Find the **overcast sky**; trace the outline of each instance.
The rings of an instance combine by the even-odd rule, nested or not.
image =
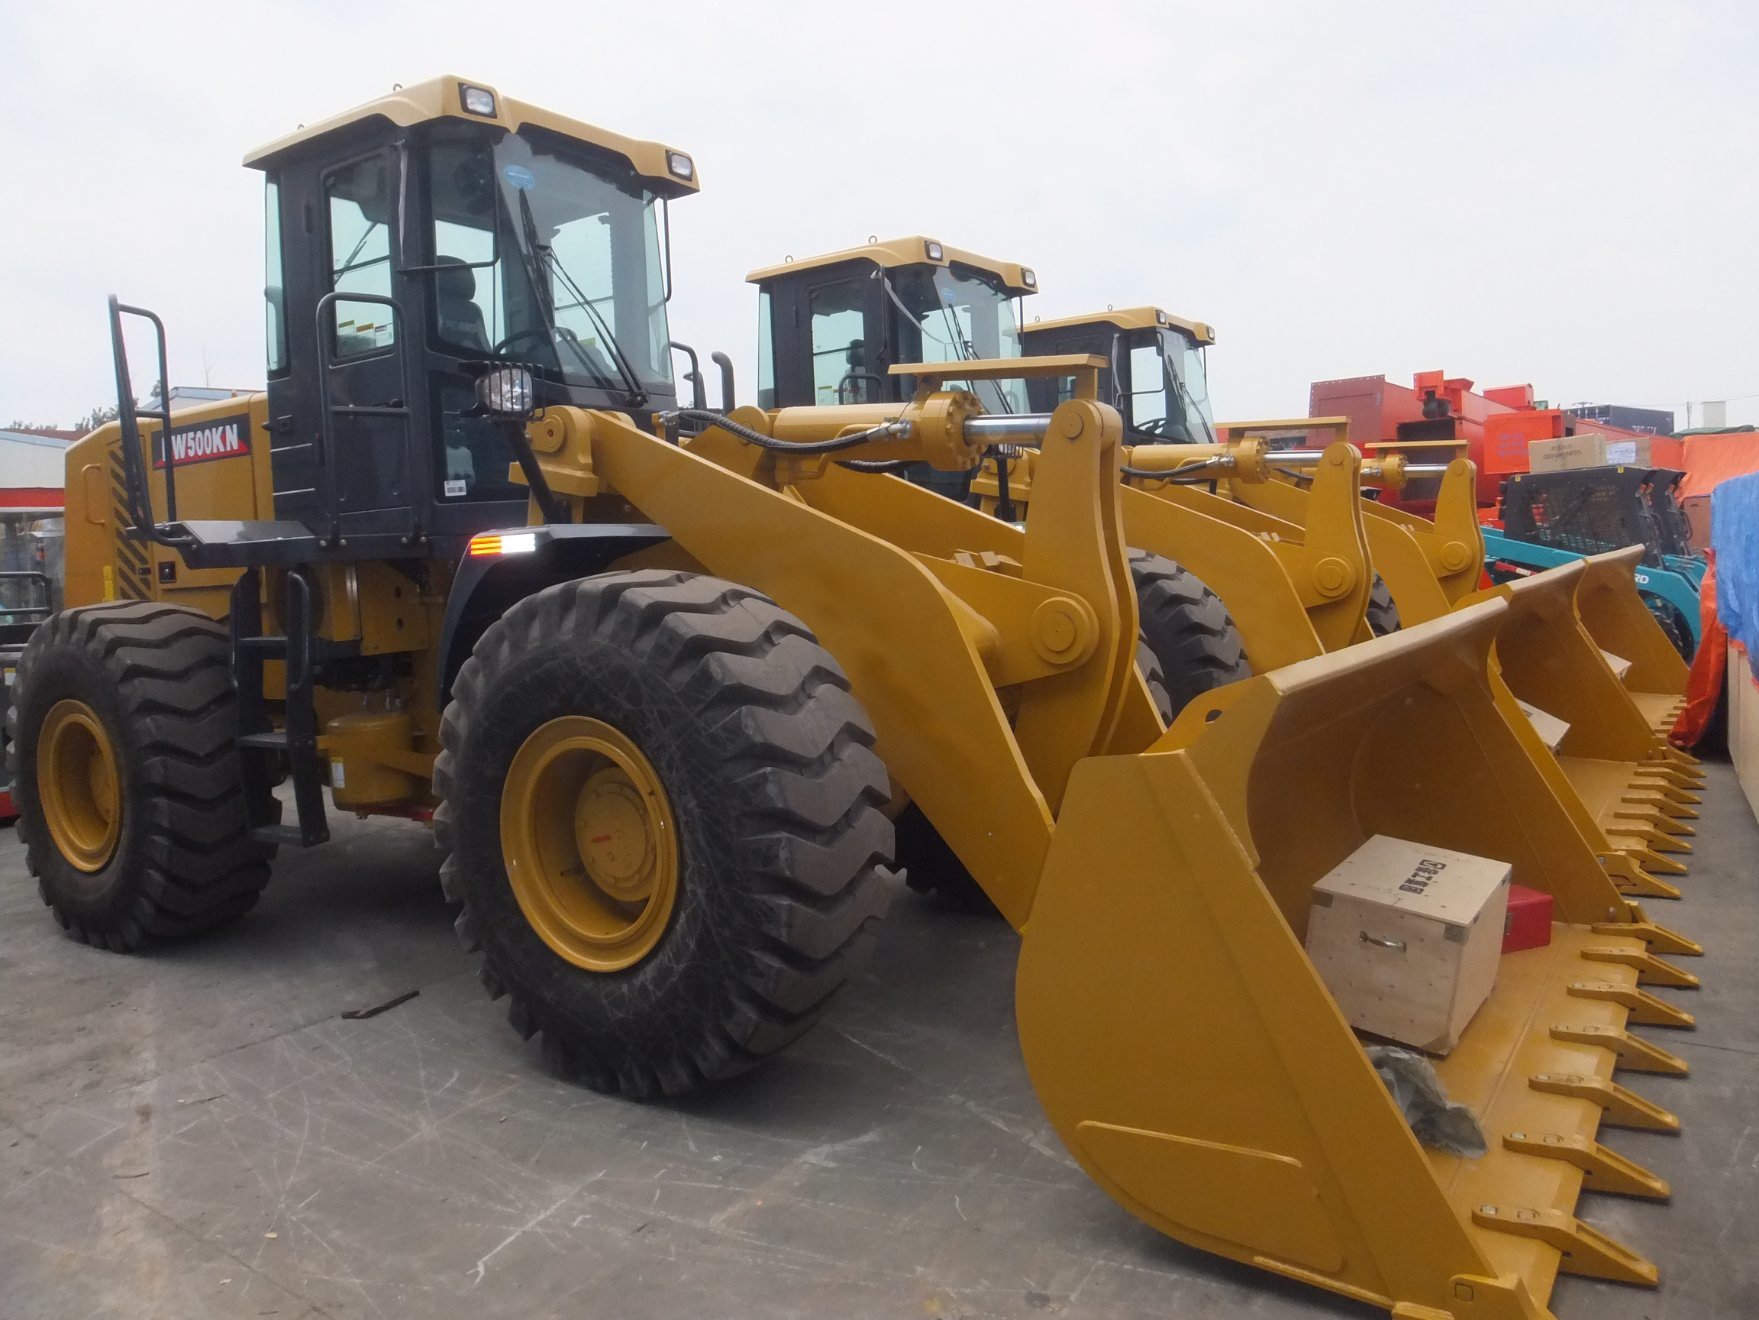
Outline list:
[[[733,353],[750,399],[756,299],[742,278],[753,266],[917,231],[1039,270],[1044,293],[1026,301],[1027,319],[1151,301],[1218,327],[1209,367],[1219,416],[1304,415],[1313,379],[1440,368],[1491,385],[1532,381],[1542,398],[1665,407],[1729,397],[1729,421],[1759,421],[1759,9],[1754,3],[1227,3],[799,4],[300,3],[38,4],[0,0],[6,116],[0,139],[0,421],[67,422],[113,397],[103,299],[111,291],[163,313],[171,330],[173,383],[254,386],[262,381],[261,177],[237,163],[257,143],[405,83],[452,71],[580,119],[692,151],[705,191],[673,208],[675,338]]]

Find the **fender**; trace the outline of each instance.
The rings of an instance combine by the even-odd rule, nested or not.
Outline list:
[[[592,523],[525,526],[481,533],[471,538],[471,548],[460,562],[448,597],[438,646],[442,664],[438,701],[442,709],[449,699],[454,678],[484,629],[514,603],[548,586],[601,572],[625,555],[672,539],[665,529],[650,523]],[[489,538],[506,538],[520,549],[482,549],[495,543]]]

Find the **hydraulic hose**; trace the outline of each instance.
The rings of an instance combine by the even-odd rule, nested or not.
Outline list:
[[[754,429],[733,421],[719,413],[704,409],[684,408],[661,412],[658,416],[667,429],[669,439],[675,440],[678,423],[686,420],[716,427],[765,450],[803,455],[812,455],[836,453],[878,440],[903,436],[909,433],[910,423],[900,418],[866,430],[821,441],[795,443],[777,440]]]

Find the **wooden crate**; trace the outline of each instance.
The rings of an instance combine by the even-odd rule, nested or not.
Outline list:
[[[1509,864],[1376,834],[1316,884],[1305,943],[1315,968],[1352,1025],[1361,1030],[1440,1055],[1451,1050],[1494,985],[1504,930],[1511,870]]]

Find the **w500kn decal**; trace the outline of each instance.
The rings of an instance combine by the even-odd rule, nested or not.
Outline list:
[[[237,416],[174,427],[169,433],[169,446],[172,465],[177,466],[247,455],[249,451],[249,416]],[[156,470],[166,468],[166,445],[155,436],[153,464]]]

